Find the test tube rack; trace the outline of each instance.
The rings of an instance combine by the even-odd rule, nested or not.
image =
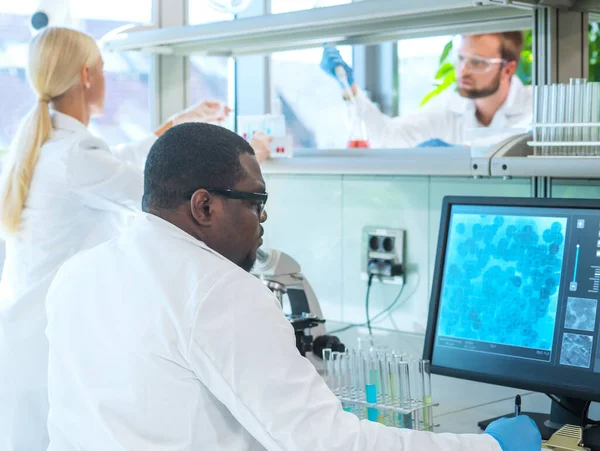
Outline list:
[[[533,149],[533,156],[578,157],[600,157],[600,83],[594,82],[589,82],[585,79],[571,79],[569,84],[556,84],[536,86],[534,90],[534,121],[532,125],[533,140],[527,143]]]
[[[370,403],[340,396],[338,398],[347,412],[353,413],[362,419],[369,419],[369,412],[377,411],[377,420],[372,420],[383,424],[387,426],[433,432],[435,427],[439,427],[439,424],[431,423],[425,420],[430,410],[440,405],[435,403],[421,403],[409,408],[403,408],[377,403]]]
[[[364,352],[357,351],[333,352],[329,349],[323,349],[323,357],[328,385],[340,401],[344,410],[356,415],[361,419],[382,423],[387,426],[426,431],[433,431],[435,427],[433,416],[433,408],[437,406],[432,400],[430,362],[426,360],[416,360],[404,355],[398,355],[394,353],[383,353],[374,351]]]

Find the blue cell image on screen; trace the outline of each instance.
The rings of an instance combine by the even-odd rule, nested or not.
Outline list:
[[[583,368],[589,368],[591,359],[593,340],[592,336],[578,334],[564,333],[563,338],[560,362],[563,365],[573,366]]]
[[[500,215],[487,215],[455,213],[451,219],[446,255],[439,319],[439,335],[449,337],[551,351],[554,336],[567,218]]]
[[[569,297],[567,301],[567,307],[565,319],[565,329],[571,329],[593,332],[595,328],[597,309],[597,300],[593,299]]]

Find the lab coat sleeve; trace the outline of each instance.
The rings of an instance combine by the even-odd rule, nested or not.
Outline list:
[[[402,117],[390,117],[381,112],[359,88],[356,98],[358,111],[365,124],[371,148],[412,148],[425,141],[432,138],[444,138],[439,135],[440,127],[444,127],[442,115],[430,104]]]
[[[224,275],[198,303],[188,351],[188,359],[199,380],[220,400],[247,431],[269,451],[386,451],[501,451],[496,441],[487,435],[472,435],[436,434],[389,428],[375,422],[361,421],[354,415],[343,411],[340,403],[309,361],[300,355],[296,348],[293,329],[277,305],[276,299],[264,285],[251,276],[237,269]]]
[[[133,161],[128,158],[119,158],[102,139],[87,137],[77,142],[69,151],[66,160],[68,182],[72,191],[88,206],[98,209],[125,212],[138,212],[141,208],[141,200],[143,193],[143,170]]]
[[[150,149],[157,139],[156,135],[152,133],[144,139],[132,143],[122,144],[117,146],[111,147],[111,150],[115,156],[125,162],[132,163],[143,170],[144,168],[146,159]]]

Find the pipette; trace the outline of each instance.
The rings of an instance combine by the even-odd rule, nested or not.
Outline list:
[[[356,100],[352,90],[349,84],[346,71],[342,65],[337,65],[334,70],[337,78],[343,86],[344,90],[352,103],[356,106]]]

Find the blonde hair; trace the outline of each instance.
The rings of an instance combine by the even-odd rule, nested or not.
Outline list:
[[[30,44],[27,72],[30,84],[38,97],[38,101],[23,119],[11,144],[9,153],[2,163],[2,173],[0,177],[0,225],[5,232],[14,233],[19,231],[22,213],[24,209],[41,146],[46,142],[52,132],[52,126],[49,108],[49,102],[61,96],[79,83],[81,70],[85,66],[91,67],[97,62],[100,55],[99,48],[92,37],[72,29],[55,27],[48,27],[33,38]]]

